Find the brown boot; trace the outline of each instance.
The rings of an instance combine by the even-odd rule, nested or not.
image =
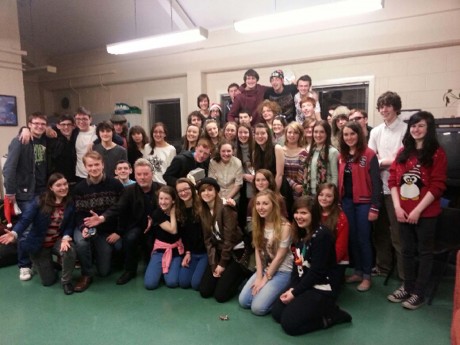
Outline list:
[[[79,280],[77,282],[74,288],[74,291],[77,292],[82,292],[86,290],[92,282],[92,277],[90,276],[81,276]]]

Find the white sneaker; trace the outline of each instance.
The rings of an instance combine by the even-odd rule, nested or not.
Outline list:
[[[27,267],[24,267],[19,269],[19,279],[22,281],[27,281],[31,279],[33,274],[32,269]]]

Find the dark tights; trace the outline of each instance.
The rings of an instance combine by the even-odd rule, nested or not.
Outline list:
[[[244,274],[243,270],[239,264],[233,260],[231,260],[220,278],[215,278],[212,274],[211,266],[208,266],[203,276],[199,289],[200,293],[203,298],[207,298],[214,296],[217,302],[222,303],[229,300],[238,293],[238,289],[244,278]]]
[[[290,303],[285,304],[278,298],[275,302],[272,309],[272,316],[281,326],[286,333],[290,335],[299,335],[311,332],[320,329],[327,328],[324,319],[330,315],[337,308],[334,299],[319,292],[311,288],[298,296],[296,296]]]

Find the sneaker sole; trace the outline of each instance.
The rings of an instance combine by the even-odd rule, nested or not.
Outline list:
[[[388,295],[387,298],[388,301],[395,303],[401,303],[407,300],[410,296],[406,298],[402,299],[395,298],[393,295]]]
[[[406,303],[403,302],[402,305],[403,308],[410,310],[415,310],[419,308],[425,304],[425,302],[418,304],[419,305],[414,305]]]

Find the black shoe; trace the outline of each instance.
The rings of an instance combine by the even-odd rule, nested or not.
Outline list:
[[[63,288],[64,292],[66,295],[70,295],[74,293],[74,288],[72,284],[73,283],[65,283],[64,285],[63,283]]]
[[[342,323],[348,323],[352,321],[352,319],[351,315],[337,307],[333,313],[329,316],[324,318],[325,328],[327,328]]]
[[[127,283],[136,276],[136,272],[126,271],[117,279],[116,284],[119,285],[123,285]]]

